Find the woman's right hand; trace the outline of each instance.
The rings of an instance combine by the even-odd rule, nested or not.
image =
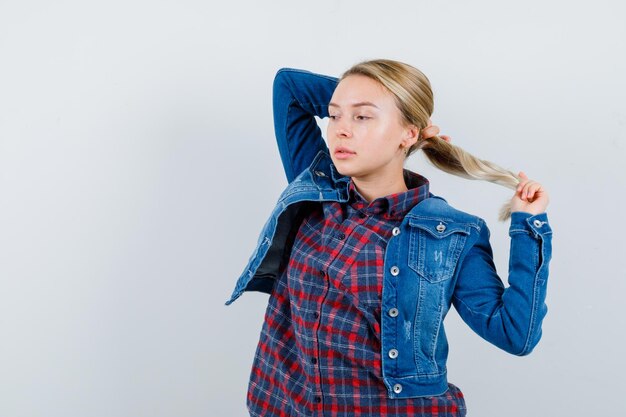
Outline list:
[[[436,136],[438,136],[447,142],[451,142],[451,137],[444,135],[439,135],[440,130],[438,126],[434,125],[432,125],[432,121],[429,118],[427,127],[423,128],[420,136],[425,139],[430,138]]]

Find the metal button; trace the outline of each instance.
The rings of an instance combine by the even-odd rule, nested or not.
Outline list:
[[[394,236],[398,236],[396,235],[400,234],[400,228],[398,227],[394,227],[392,230],[393,237]]]
[[[402,385],[400,384],[395,384],[393,387],[393,391],[397,394],[399,394],[402,390]]]
[[[445,231],[446,227],[441,221],[439,224],[439,225],[436,226],[436,230],[441,233],[441,232]]]
[[[393,359],[397,358],[398,354],[398,351],[395,349],[391,349],[388,353],[389,357]]]
[[[315,174],[318,176],[322,177],[326,177],[326,174],[322,171],[318,171],[320,170],[316,171],[315,170]]]
[[[391,267],[390,271],[393,276],[397,276],[399,273],[399,268],[396,266],[392,266],[394,267]]]
[[[533,223],[536,227],[541,227],[543,224],[543,222],[537,219],[535,219]]]
[[[391,308],[388,312],[389,316],[393,317],[397,317],[399,313],[399,312],[397,308]]]

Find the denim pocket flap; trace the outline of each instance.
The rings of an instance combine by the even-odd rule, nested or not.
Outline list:
[[[421,276],[429,282],[434,283],[445,281],[453,276],[458,260],[467,238],[470,233],[470,227],[467,223],[452,222],[435,219],[418,219],[410,218],[408,224],[414,228],[411,232],[409,247],[409,266]]]
[[[445,221],[437,219],[424,219],[411,217],[409,220],[409,226],[419,228],[429,233],[434,237],[439,238],[443,238],[455,233],[463,233],[469,236],[470,232],[470,225],[464,223]]]

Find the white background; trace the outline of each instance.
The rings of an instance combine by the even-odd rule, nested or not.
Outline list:
[[[389,1],[227,1],[0,1],[0,417],[244,416],[247,383],[267,301],[265,293],[247,293],[231,306],[224,306],[255,245],[260,229],[286,183],[274,139],[271,109],[271,82],[279,67],[302,68],[336,76],[360,59],[397,58],[419,68],[429,76],[435,93],[434,121],[457,144],[477,156],[527,174],[544,185],[552,199],[547,211],[554,233],[547,313],[541,342],[529,357],[519,358],[498,350],[474,334],[453,312],[446,321],[450,344],[449,379],[463,389],[471,417],[625,415],[624,302],[626,291],[624,192],[626,188],[626,81],[626,7],[622,1]],[[432,191],[456,207],[487,219],[499,272],[506,281],[509,243],[508,223],[497,222],[497,210],[513,191],[490,183],[470,181],[442,173],[415,154],[406,166],[430,178]]]

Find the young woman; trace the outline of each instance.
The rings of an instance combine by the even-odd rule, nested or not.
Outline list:
[[[261,232],[257,246],[227,305],[247,290],[271,293],[251,373],[247,401],[250,416],[464,416],[466,411],[463,393],[447,380],[446,363],[448,347],[442,320],[452,304],[471,329],[488,341],[512,354],[527,355],[541,338],[541,324],[546,312],[545,301],[552,233],[545,211],[549,196],[541,184],[474,157],[438,135],[429,124],[434,100],[428,78],[414,67],[396,61],[376,60],[356,64],[339,79],[295,69],[280,69],[274,81],[274,121],[279,150],[289,183]],[[403,167],[407,156],[420,149],[436,167],[466,178],[487,180],[516,189],[512,199],[501,211],[500,220],[510,219],[510,262],[507,289],[495,270],[487,225],[482,218],[451,207],[445,199],[430,192],[428,179]],[[329,117],[326,146],[314,117]]]

